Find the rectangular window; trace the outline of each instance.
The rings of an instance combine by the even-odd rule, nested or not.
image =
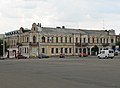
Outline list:
[[[71,48],[69,48],[69,53],[71,53]]]
[[[107,38],[107,42],[108,44],[108,40]]]
[[[53,55],[54,51],[54,48],[51,48],[51,52]]]
[[[54,37],[51,37],[51,42],[54,43]]]
[[[67,50],[69,49],[65,48],[65,53],[69,53],[68,52]]]
[[[105,42],[105,37],[104,39],[104,44]]]
[[[47,37],[47,43],[51,42],[50,41],[50,37]]]
[[[88,43],[90,43],[90,38],[88,38]]]
[[[27,53],[29,53],[28,47],[27,49]]]
[[[61,48],[61,53],[63,53],[63,48]]]
[[[78,43],[78,37],[76,37],[76,43]]]
[[[99,43],[99,39],[97,37],[97,43]]]
[[[56,43],[58,43],[58,37],[56,37]]]
[[[67,37],[65,37],[65,43],[67,43]]]
[[[94,43],[94,38],[92,38],[92,42]]]
[[[63,43],[63,37],[61,37],[61,43]]]
[[[56,48],[56,53],[58,53],[58,48]]]
[[[45,53],[45,48],[42,48],[42,53]]]
[[[84,43],[86,43],[86,38],[84,38]]]
[[[82,39],[80,37],[80,45],[82,43]]]
[[[100,40],[100,43],[102,43],[102,37]]]
[[[72,42],[72,38],[70,36],[69,40],[70,44]]]
[[[76,53],[78,53],[78,48],[76,48]]]

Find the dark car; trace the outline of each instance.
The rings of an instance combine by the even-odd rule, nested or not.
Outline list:
[[[26,59],[28,57],[21,55],[17,55],[16,58],[19,59]]]
[[[60,57],[61,58],[65,58],[65,54],[60,54],[59,58]]]
[[[40,54],[39,53],[38,58],[49,58],[49,56],[45,54]]]
[[[80,52],[79,57],[87,57],[89,55],[85,53],[81,53]]]

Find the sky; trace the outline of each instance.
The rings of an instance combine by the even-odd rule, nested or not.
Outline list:
[[[120,0],[0,0],[0,34],[3,33],[15,30],[19,30],[21,26],[22,27],[31,29],[32,25],[32,23],[41,23],[43,27],[51,27],[64,26],[67,28],[74,28],[96,30],[105,30],[114,29],[117,35],[118,34],[120,33]]]

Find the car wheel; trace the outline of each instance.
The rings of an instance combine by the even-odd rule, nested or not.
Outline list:
[[[105,55],[105,59],[108,59],[107,55],[106,57]]]
[[[97,57],[100,59],[101,59],[99,56]]]

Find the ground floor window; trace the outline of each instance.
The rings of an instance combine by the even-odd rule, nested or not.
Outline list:
[[[80,54],[82,50],[80,49],[82,48],[79,48],[79,52]]]
[[[68,49],[66,47],[65,49],[65,53],[68,53]]]
[[[61,48],[61,53],[63,53],[63,48]]]
[[[42,48],[42,53],[45,53],[45,48]]]
[[[76,48],[76,53],[78,53],[78,48]]]
[[[70,54],[72,49],[70,48],[69,48],[69,52]]]
[[[58,48],[56,48],[56,53],[58,53]]]
[[[83,53],[86,53],[86,48],[83,48]]]
[[[52,55],[54,52],[54,48],[52,48],[51,51]]]

